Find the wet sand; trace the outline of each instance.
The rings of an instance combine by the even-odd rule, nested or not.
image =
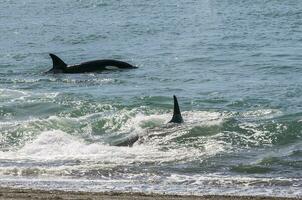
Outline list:
[[[133,193],[106,192],[101,192],[97,193],[93,192],[80,192],[60,191],[54,190],[56,191],[49,191],[29,189],[2,188],[0,188],[0,200],[22,200],[20,199],[29,200],[35,199],[52,200],[99,200],[97,199],[106,200],[133,200],[131,199],[140,200],[151,200],[155,199],[164,200],[170,200],[174,199],[179,200],[194,200],[198,199],[203,200],[270,200],[274,199],[281,200],[287,200],[302,199],[302,198],[292,198],[270,197],[262,197],[256,196],[258,197],[244,196],[218,196],[213,195],[201,196],[189,196],[169,195],[155,194]]]

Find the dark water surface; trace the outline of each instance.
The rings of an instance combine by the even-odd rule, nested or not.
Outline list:
[[[261,0],[249,1],[222,0],[182,1],[178,0],[124,1],[76,0],[71,1],[29,0],[0,0],[0,186],[31,187],[35,188],[96,191],[135,191],[186,194],[229,194],[291,196],[301,196],[302,192],[302,29],[302,1]],[[115,71],[97,74],[43,74],[53,65],[47,53],[55,53],[70,65],[90,60],[106,58],[123,60],[139,67],[135,70]],[[172,94],[178,95],[185,123],[178,126],[166,126],[172,115]],[[110,146],[114,141],[140,134],[141,140],[131,148]]]

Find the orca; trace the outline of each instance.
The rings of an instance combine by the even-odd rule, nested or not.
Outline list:
[[[52,60],[53,64],[53,68],[48,71],[48,73],[77,73],[96,72],[100,72],[105,70],[120,69],[129,69],[138,68],[126,62],[125,62],[117,60],[112,60],[108,59],[102,60],[96,60],[90,61],[75,65],[71,65],[69,66],[57,56],[53,54],[49,54]]]
[[[129,137],[130,136],[121,139],[117,141],[112,144],[114,146],[129,146],[129,147],[133,146],[133,145],[139,138],[139,136],[137,135],[136,135]]]
[[[175,95],[173,95],[174,103],[173,117],[172,118],[168,123],[173,123],[180,124],[184,122],[184,121],[181,114],[177,98]],[[129,137],[127,137],[122,139],[118,141],[113,144],[115,146],[129,146],[129,147],[133,146],[134,143],[139,140],[139,136],[137,135]]]
[[[173,94],[174,104],[174,110],[172,119],[168,122],[170,123],[182,123],[184,122],[179,108],[177,97],[174,95]]]

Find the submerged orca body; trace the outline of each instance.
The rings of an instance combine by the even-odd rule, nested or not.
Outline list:
[[[173,96],[174,102],[174,107],[173,116],[171,120],[167,123],[175,123],[179,124],[184,122],[182,117],[178,103],[177,97],[175,95]],[[124,139],[121,141],[114,144],[114,146],[132,146],[139,138],[139,136],[137,135],[135,136],[129,137]]]
[[[140,136],[136,135],[134,136],[123,138],[122,139],[118,141],[113,144],[115,146],[131,146],[140,138],[138,137]]]
[[[98,72],[106,70],[117,69],[129,69],[138,68],[128,63],[116,60],[108,60],[110,59],[102,60],[97,60],[85,62],[77,65],[73,65],[69,66],[57,56],[53,54],[49,54],[53,62],[53,68],[47,72],[58,73],[79,73],[94,72]]]

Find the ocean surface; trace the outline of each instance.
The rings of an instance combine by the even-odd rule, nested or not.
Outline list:
[[[201,195],[206,194],[261,195],[302,197],[302,1],[292,0],[157,0],[143,1],[121,0],[0,0],[0,186],[47,189],[95,191],[122,191]],[[48,53],[54,53],[70,65],[96,59],[118,59],[139,67],[133,70],[109,71],[102,73],[70,74],[44,74],[53,66]],[[173,114],[173,95],[177,95],[185,123],[178,125],[167,125]],[[115,147],[114,143],[138,135],[141,139],[131,147]]]

